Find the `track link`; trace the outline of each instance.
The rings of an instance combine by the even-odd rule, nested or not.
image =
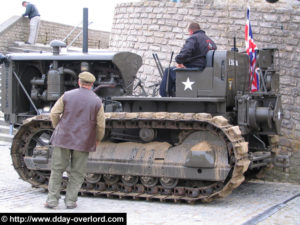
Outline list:
[[[248,156],[248,143],[244,139],[238,126],[233,126],[228,123],[227,119],[222,116],[217,116],[213,117],[209,114],[205,113],[169,113],[165,112],[155,113],[130,113],[123,112],[119,113],[105,113],[106,119],[106,129],[117,128],[143,128],[166,129],[175,129],[190,132],[188,131],[207,130],[214,131],[226,141],[232,169],[225,182],[218,182],[201,187],[196,188],[184,186],[177,186],[171,189],[167,189],[159,185],[149,188],[146,187],[141,184],[137,184],[129,187],[120,182],[110,185],[104,182],[99,182],[95,184],[91,184],[85,181],[80,191],[82,195],[86,194],[98,196],[139,199],[192,203],[199,202],[209,202],[216,199],[225,197],[231,193],[233,189],[237,188],[245,179],[243,174],[247,170],[250,163]],[[43,130],[47,132],[52,130],[49,115],[40,115],[31,118],[25,121],[16,134],[13,140],[11,154],[14,167],[23,180],[30,183],[35,187],[47,188],[50,172],[33,171],[27,170],[24,160],[25,156],[28,152],[30,141],[35,134]],[[62,191],[65,191],[65,182],[63,182]]]

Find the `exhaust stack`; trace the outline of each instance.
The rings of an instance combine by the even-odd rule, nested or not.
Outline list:
[[[83,43],[82,52],[84,53],[88,53],[88,8],[83,8]]]

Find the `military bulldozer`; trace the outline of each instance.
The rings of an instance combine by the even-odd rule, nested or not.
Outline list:
[[[258,63],[261,69],[262,90],[252,93],[249,89],[249,70],[247,54],[230,51],[210,51],[207,56],[207,67],[202,71],[195,69],[180,69],[176,71],[176,97],[150,97],[134,96],[132,85],[138,70],[142,64],[141,56],[127,52],[68,53],[18,54],[11,54],[3,57],[2,94],[2,108],[7,122],[19,127],[12,144],[11,154],[14,166],[21,178],[35,186],[47,188],[50,172],[52,146],[49,140],[53,131],[49,117],[49,111],[57,99],[66,91],[77,87],[77,76],[82,71],[89,71],[96,75],[95,92],[103,99],[106,115],[106,136],[96,152],[90,154],[88,164],[88,174],[80,192],[98,195],[180,201],[194,202],[199,201],[210,201],[216,198],[225,196],[242,183],[246,170],[256,170],[266,166],[275,159],[273,153],[277,148],[277,135],[280,131],[280,123],[282,119],[281,97],[278,93],[278,75],[274,63],[274,49],[259,50]],[[54,50],[58,46],[54,42]],[[63,182],[62,189],[67,185]]]
[[[63,53],[59,50],[65,45],[59,41],[52,41],[53,53],[15,53],[1,56],[2,70],[2,109],[6,122],[18,128],[12,143],[11,154],[14,167],[22,179],[36,187],[47,188],[50,175],[52,148],[50,140],[53,130],[49,116],[50,109],[58,98],[66,91],[77,88],[78,74],[83,71],[89,71],[95,75],[96,79],[94,91],[103,101],[106,119],[106,136],[95,152],[91,153],[88,160],[88,172],[80,192],[84,194],[112,197],[180,202],[207,202],[226,196],[243,182],[245,172],[257,171],[278,160],[276,153],[283,114],[279,92],[279,77],[275,57],[276,49],[262,49],[258,51],[257,63],[260,69],[261,89],[251,93],[249,75],[249,59],[247,54],[235,51],[216,50],[207,52],[207,67],[202,71],[196,68],[185,68],[176,70],[176,92],[174,97],[162,97],[134,96],[133,85],[137,73],[143,62],[139,55],[128,52],[112,52],[108,51]],[[66,173],[62,186],[62,191],[66,189],[67,177]]]

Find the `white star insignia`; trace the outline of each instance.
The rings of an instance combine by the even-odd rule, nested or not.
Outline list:
[[[184,91],[188,89],[192,90],[192,85],[196,82],[192,82],[188,79],[190,78],[188,77],[186,82],[182,82],[185,86]]]

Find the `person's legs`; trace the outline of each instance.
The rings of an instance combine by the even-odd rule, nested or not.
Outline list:
[[[86,172],[88,157],[89,153],[87,152],[83,152],[71,150],[71,163],[68,184],[65,199],[65,203],[68,209],[69,208],[75,208],[76,206],[76,202],[78,197],[78,193],[81,187],[84,180],[85,174],[86,176]]]
[[[38,34],[39,25],[40,21],[40,17],[38,16],[34,17],[30,20],[30,32],[28,40],[28,43],[33,44],[36,42]]]
[[[175,91],[174,93],[175,87],[173,86],[177,84],[175,84],[176,76],[176,72],[173,70],[177,67],[170,67],[170,73],[169,71],[168,73],[169,68],[165,69],[164,73],[160,86],[160,93],[161,97],[168,97],[167,95],[166,86],[167,82],[168,74],[169,73],[168,90],[168,95],[171,96],[175,95]]]
[[[169,84],[169,96],[175,97],[176,93],[176,71],[173,69],[176,69],[176,67],[172,67],[170,71]]]
[[[62,148],[56,147],[55,147],[52,154],[51,173],[50,178],[48,186],[48,197],[46,203],[49,207],[54,207],[58,205],[58,201],[60,197],[62,178],[63,173],[66,169],[69,163],[70,157],[70,150]]]

